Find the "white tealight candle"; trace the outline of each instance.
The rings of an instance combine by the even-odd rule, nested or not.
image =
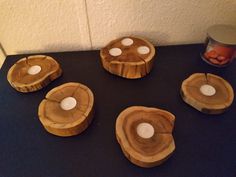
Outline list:
[[[125,38],[121,41],[122,45],[127,46],[129,46],[133,44],[133,40],[130,38]]]
[[[154,134],[154,128],[151,124],[147,123],[142,123],[138,124],[138,125],[136,130],[138,135],[143,138],[146,139],[151,138]]]
[[[208,84],[205,84],[200,87],[200,91],[203,95],[208,96],[212,96],[216,94],[216,89],[212,86]]]
[[[33,65],[35,66],[31,66],[28,70],[28,74],[32,75],[36,75],[37,74],[41,71],[41,67],[38,65]]]
[[[70,110],[74,108],[77,104],[77,102],[75,98],[73,97],[67,97],[63,99],[60,103],[61,108],[64,110]]]
[[[140,54],[147,54],[151,51],[150,50],[147,46],[141,46],[137,48],[137,52]]]
[[[118,56],[122,54],[122,52],[120,48],[112,48],[109,50],[109,54],[112,56]]]

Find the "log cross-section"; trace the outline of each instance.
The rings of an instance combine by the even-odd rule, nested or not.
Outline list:
[[[104,69],[113,74],[126,78],[131,79],[135,79],[143,77],[148,74],[151,70],[153,65],[154,60],[155,50],[154,46],[148,41],[147,40],[135,37],[123,37],[112,41],[107,45],[103,48],[101,49],[100,53],[102,65],[103,65]]]
[[[94,97],[92,91],[86,86],[82,84],[78,83],[74,83],[70,82],[57,87],[48,92],[45,99],[40,103],[38,111],[39,118],[41,122],[44,127],[48,132],[58,136],[71,136],[79,134],[85,130],[89,125],[93,119],[94,111],[93,107],[94,105]]]
[[[118,141],[125,156],[133,163],[141,167],[153,167],[159,165],[169,158],[174,151],[175,147],[174,139],[172,135],[173,128],[174,126],[175,116],[169,112],[159,109],[155,108],[151,108],[140,106],[133,106],[128,108],[121,112],[116,121],[116,137]]]
[[[195,73],[193,74],[183,81],[181,88],[181,95],[184,101],[196,109],[204,113],[209,114],[219,114],[224,112],[229,108],[233,101],[234,97],[234,92],[232,86],[225,80],[223,78],[213,74],[207,73]]]
[[[60,76],[61,76],[62,72],[62,71],[59,64],[51,57],[43,55],[33,55],[19,60],[9,69],[7,77],[8,81],[13,88],[20,92],[31,92],[36,91],[46,86],[51,82]]]

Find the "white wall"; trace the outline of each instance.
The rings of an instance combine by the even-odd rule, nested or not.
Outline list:
[[[3,50],[3,48],[2,50],[0,46],[0,69],[4,61],[6,56]]]
[[[148,39],[157,45],[164,45],[202,42],[205,37],[206,29],[213,24],[222,23],[236,25],[236,0],[0,0],[0,42],[7,54],[27,53],[38,52],[82,50],[96,49],[103,46],[111,40],[119,36],[132,34],[139,35]]]
[[[121,35],[137,34],[147,38],[157,45],[181,44],[186,43],[196,43],[204,41],[206,30],[209,26],[217,23],[236,24],[236,0],[96,0],[88,0],[88,11],[91,30],[91,35],[93,44],[96,48],[102,46],[112,39]]]

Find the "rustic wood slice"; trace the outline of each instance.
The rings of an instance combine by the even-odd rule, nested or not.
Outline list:
[[[234,93],[233,89],[229,83],[227,81],[220,77],[216,75],[208,73],[197,73],[193,74],[185,80],[183,82],[181,88],[181,95],[184,101],[196,109],[204,113],[209,114],[218,114],[222,113],[229,108],[233,101],[234,97]]]
[[[169,112],[159,109],[155,108],[151,108],[140,106],[133,106],[128,108],[121,112],[116,121],[116,137],[118,141],[125,156],[133,163],[141,167],[153,167],[159,165],[169,158],[175,149],[175,145],[174,140],[172,135],[172,131],[174,126],[175,116]]]
[[[44,87],[57,78],[62,75],[62,71],[59,64],[52,57],[43,55],[33,55],[35,56],[31,56],[24,58],[23,58],[18,61],[9,69],[7,77],[8,81],[13,88],[20,92],[31,92],[36,91]]]
[[[93,119],[94,111],[93,107],[94,103],[94,97],[92,92],[89,88],[82,84],[78,83],[74,83],[70,82],[72,83],[67,83],[57,87],[48,92],[45,99],[40,103],[38,111],[39,118],[42,124],[47,131],[55,135],[67,137],[65,136],[71,136],[79,134],[85,130],[89,125]]]
[[[143,77],[148,74],[151,70],[153,65],[154,60],[155,50],[154,46],[149,42],[147,40],[135,37],[123,37],[118,39],[111,41],[108,45],[101,49],[100,53],[102,64],[105,69],[106,70],[111,73],[125,78],[134,79]]]

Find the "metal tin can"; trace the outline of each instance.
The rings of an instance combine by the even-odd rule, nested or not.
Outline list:
[[[212,66],[222,67],[226,66],[232,62],[236,56],[236,27],[229,25],[215,25],[208,28],[207,32],[207,36],[205,44],[206,44],[206,48],[204,52],[202,53],[201,54],[201,58],[206,62],[209,64],[214,65]]]

